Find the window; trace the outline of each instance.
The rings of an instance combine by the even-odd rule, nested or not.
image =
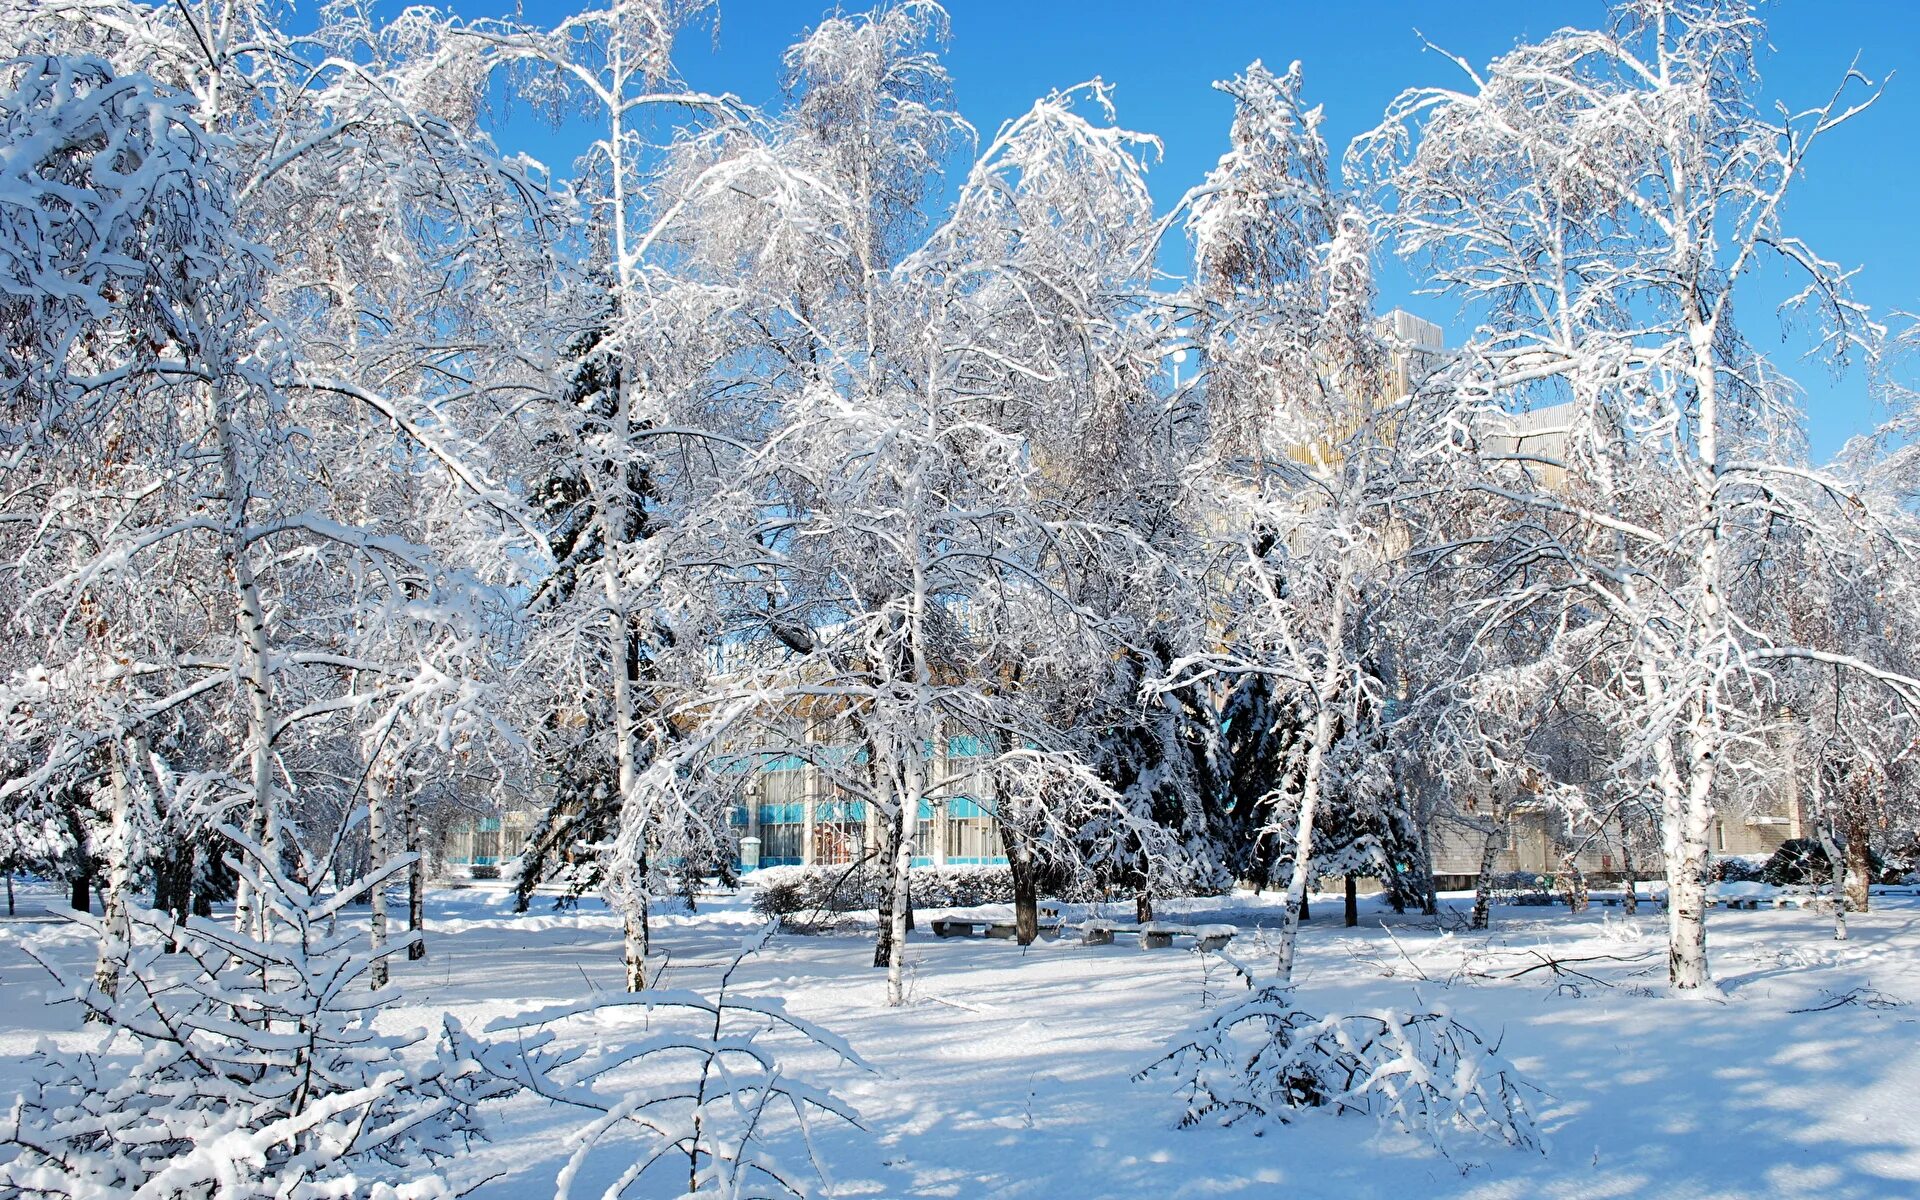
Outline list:
[[[915,832],[914,849],[914,857],[930,859],[934,856],[938,824],[933,818],[931,806],[923,802]]]
[[[1005,856],[991,819],[983,816],[970,816],[957,819],[949,819],[946,823],[946,852],[949,860],[984,861]]]
[[[804,827],[798,824],[774,824],[761,826],[761,861],[765,863],[771,860],[790,860],[797,863],[802,857]]]
[[[836,865],[849,863],[863,857],[865,849],[865,829],[863,824],[849,824],[840,822],[816,823],[813,862],[820,864]]]
[[[781,760],[764,771],[761,778],[762,797],[758,813],[762,861],[778,860],[802,861],[804,845],[805,795],[806,776],[803,766],[795,760]]]

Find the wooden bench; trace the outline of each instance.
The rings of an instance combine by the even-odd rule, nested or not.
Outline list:
[[[1150,922],[1143,925],[1129,925],[1103,921],[1090,921],[1082,924],[1082,944],[1087,945],[1112,945],[1116,934],[1138,935],[1142,950],[1172,947],[1176,939],[1192,938],[1196,948],[1203,952],[1213,952],[1226,948],[1237,931],[1232,926],[1214,925],[1196,927],[1160,922]]]
[[[931,923],[936,937],[982,937],[1007,940],[1016,939],[1018,932],[1017,923],[1010,919],[962,918],[938,918]],[[1061,930],[1061,922],[1056,918],[1047,918],[1038,922],[1038,936],[1045,939],[1057,937]]]

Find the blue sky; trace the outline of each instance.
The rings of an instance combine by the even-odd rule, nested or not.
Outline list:
[[[1231,104],[1209,86],[1261,58],[1277,71],[1300,59],[1309,96],[1326,109],[1328,141],[1337,150],[1375,121],[1402,87],[1457,82],[1458,68],[1423,45],[1422,37],[1479,65],[1520,40],[1537,38],[1561,26],[1599,24],[1607,11],[1597,0],[1380,0],[1365,4],[1293,0],[948,0],[953,36],[946,52],[961,111],[985,136],[1048,91],[1098,76],[1115,86],[1122,124],[1163,138],[1166,154],[1151,174],[1155,194],[1164,208],[1197,182],[1224,149]],[[1860,69],[1876,81],[1893,74],[1880,105],[1823,143],[1787,213],[1790,224],[1824,256],[1863,269],[1855,282],[1860,296],[1881,313],[1920,309],[1920,247],[1911,216],[1920,187],[1920,0],[1801,0],[1762,6],[1773,51],[1762,65],[1769,96],[1801,108],[1823,99],[1857,56]],[[683,36],[677,59],[689,83],[765,104],[777,99],[780,52],[825,10],[810,0],[720,0],[717,30],[695,29]],[[1835,378],[1820,364],[1794,362],[1801,344],[1790,338],[1777,354],[1806,388],[1813,453],[1823,459],[1851,435],[1872,428],[1876,413],[1861,369]],[[1444,298],[1415,295],[1414,282],[1390,267],[1383,276],[1383,298],[1455,330],[1466,321]],[[499,132],[504,145],[558,160],[570,153],[569,141],[526,121],[514,121]],[[1745,316],[1756,342],[1773,344],[1777,324],[1757,302]],[[526,0],[525,17],[546,22],[563,10],[556,3]],[[472,16],[498,7],[452,0],[454,8]]]

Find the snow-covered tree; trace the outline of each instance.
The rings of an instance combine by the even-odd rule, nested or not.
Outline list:
[[[1506,520],[1480,532],[1502,554],[1540,565],[1500,598],[1508,612],[1551,603],[1569,606],[1569,634],[1619,649],[1607,660],[1628,714],[1626,756],[1647,763],[1660,799],[1669,895],[1670,978],[1677,989],[1708,986],[1703,891],[1720,764],[1764,706],[1763,673],[1782,664],[1820,659],[1911,689],[1873,665],[1826,648],[1777,641],[1756,630],[1738,584],[1781,522],[1847,539],[1825,509],[1783,501],[1784,483],[1823,480],[1797,457],[1790,387],[1747,336],[1734,301],[1763,264],[1780,263],[1806,284],[1792,301],[1823,333],[1825,350],[1844,356],[1875,335],[1848,289],[1848,273],[1819,257],[1785,225],[1783,206],[1814,145],[1872,101],[1847,99],[1856,75],[1814,108],[1770,118],[1760,107],[1756,61],[1764,28],[1746,3],[1656,2],[1621,6],[1607,30],[1564,30],[1504,54],[1461,86],[1404,92],[1359,154],[1394,198],[1400,247],[1450,294],[1479,307],[1484,322],[1457,360],[1456,392],[1481,407],[1480,443],[1496,477],[1480,487],[1511,506]],[[1557,418],[1517,426],[1511,413],[1557,404]],[[1562,449],[1542,449],[1537,439],[1549,433]]]
[[[728,289],[677,273],[668,261],[684,213],[729,186],[725,164],[674,176],[674,162],[697,159],[710,138],[725,141],[746,111],[737,101],[684,88],[673,69],[673,36],[706,6],[662,0],[611,0],[541,29],[512,21],[476,21],[460,32],[490,63],[508,68],[523,95],[590,120],[596,138],[578,166],[584,260],[567,290],[572,302],[552,347],[536,454],[545,478],[538,482],[555,569],[533,600],[534,627],[527,678],[539,681],[537,723],[553,735],[574,729],[605,740],[587,753],[612,767],[612,777],[578,789],[582,812],[563,815],[560,826],[610,835],[594,853],[597,881],[625,921],[628,988],[645,988],[649,894],[657,867],[656,843],[673,827],[639,779],[672,734],[661,674],[680,633],[711,637],[692,591],[675,592],[689,559],[705,564],[715,557],[699,515],[721,478],[737,470],[752,416],[730,403],[719,366],[736,347],[724,335],[733,303]],[[705,122],[668,151],[655,142],[668,115]]]
[[[1392,395],[1388,342],[1376,330],[1369,230],[1363,212],[1331,183],[1319,109],[1304,105],[1298,68],[1278,77],[1258,64],[1222,86],[1237,102],[1231,148],[1193,198],[1190,221],[1197,257],[1194,325],[1207,397],[1210,467],[1194,497],[1212,544],[1193,568],[1201,602],[1189,646],[1167,677],[1170,684],[1211,676],[1265,678],[1261,702],[1234,710],[1234,736],[1298,758],[1275,772],[1262,833],[1282,838],[1276,856],[1292,864],[1277,966],[1282,984],[1291,976],[1302,899],[1313,876],[1314,832],[1330,790],[1361,797],[1368,755],[1340,753],[1342,736],[1358,736],[1390,697],[1387,682],[1373,669],[1372,622],[1409,535],[1395,512],[1415,464],[1436,445],[1425,394]],[[1299,738],[1263,739],[1241,720],[1272,726],[1298,712]]]

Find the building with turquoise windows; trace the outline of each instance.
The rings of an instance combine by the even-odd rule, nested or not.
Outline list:
[[[534,810],[514,807],[499,815],[472,817],[455,822],[447,829],[443,843],[442,857],[447,867],[464,870],[476,878],[497,878],[512,871],[510,862],[524,852],[539,817]]]
[[[757,776],[744,791],[746,803],[735,811],[733,821],[740,837],[759,838],[759,865],[830,865],[856,862],[882,843],[879,814],[863,801],[845,796],[819,764],[834,759],[832,746],[809,757],[785,756],[745,765]],[[1004,864],[1007,859],[992,818],[991,782],[980,768],[984,747],[978,738],[962,735],[947,738],[934,755],[930,796],[920,806],[914,865]]]

